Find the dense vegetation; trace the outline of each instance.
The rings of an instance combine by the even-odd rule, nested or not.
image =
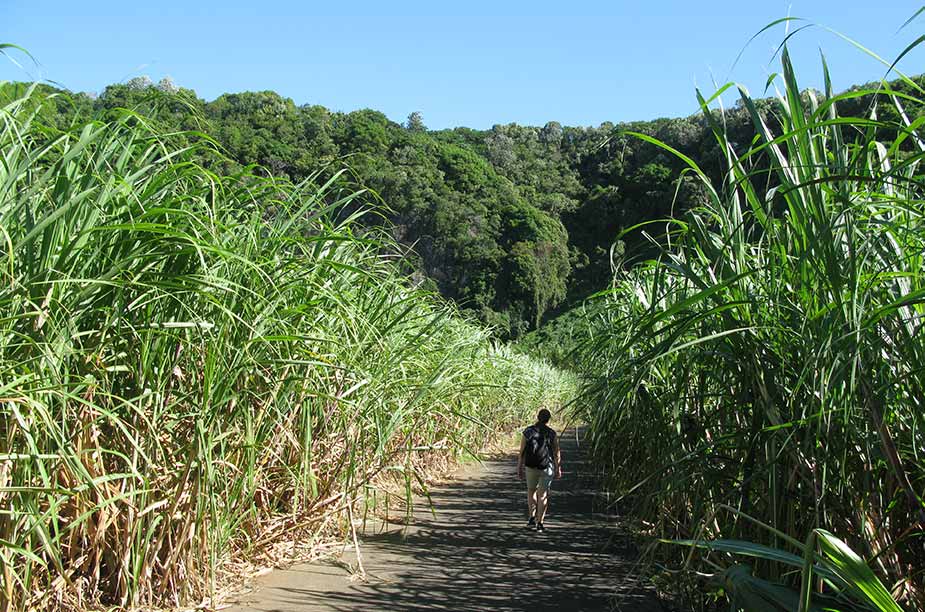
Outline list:
[[[71,100],[26,91],[0,107],[0,214],[2,225],[0,329],[0,611],[207,603],[238,565],[283,539],[307,541],[346,525],[338,517],[398,486],[402,500],[421,482],[429,466],[465,449],[473,451],[512,422],[568,395],[569,379],[541,363],[495,345],[487,333],[434,293],[413,287],[394,260],[388,238],[356,225],[364,194],[345,188],[337,178],[321,184],[317,173],[297,185],[250,167],[225,175],[212,170],[236,164],[223,158],[201,134],[163,132],[142,115],[120,110],[94,122],[65,124],[53,105],[68,106]]]
[[[591,427],[595,457],[641,531],[674,544],[658,548],[661,563],[698,569],[696,587],[746,610],[897,609],[867,564],[900,602],[925,607],[922,409],[925,400],[923,139],[925,81],[921,77],[833,92],[800,91],[785,55],[780,99],[757,99],[745,93],[732,109],[716,110],[709,99],[694,117],[584,128],[507,126],[429,131],[416,113],[403,126],[370,109],[345,114],[294,103],[271,92],[227,94],[209,103],[167,81],[111,85],[98,98],[4,85],[0,214],[4,236],[0,376],[0,433],[10,450],[0,458],[0,610],[68,605],[87,597],[128,605],[207,599],[232,559],[246,558],[287,532],[315,533],[385,481],[411,488],[442,449],[458,450],[568,392],[569,379],[546,365],[498,347],[470,314],[505,338],[524,336],[520,345],[578,370],[583,382],[578,405]],[[836,535],[862,555],[864,563],[841,550]]]
[[[534,346],[551,343],[559,360],[574,359],[582,374],[581,406],[592,428],[594,454],[640,530],[668,544],[658,547],[661,563],[698,570],[696,589],[728,598],[735,610],[900,610],[889,595],[915,609],[925,607],[925,460],[921,432],[925,399],[925,175],[921,84],[906,79],[900,89],[887,84],[840,94],[800,92],[785,49],[779,99],[770,105],[743,92],[736,112],[750,116],[755,141],[732,134],[728,114],[700,103],[727,170],[717,182],[698,163],[643,134],[634,135],[678,157],[708,194],[703,203],[676,218],[651,226],[657,256],[628,269],[616,267],[611,289],[530,339]],[[836,538],[846,541],[865,561],[853,556]],[[675,572],[670,580],[675,587],[684,583]],[[570,337],[571,353],[558,345]],[[868,562],[885,587],[865,568]]]
[[[365,224],[383,224],[399,242],[414,249],[416,260],[407,263],[417,282],[436,289],[497,328],[503,335],[515,335],[536,325],[546,312],[564,301],[571,265],[567,234],[558,216],[536,206],[486,158],[484,145],[474,145],[465,133],[431,133],[414,120],[404,127],[369,109],[342,115],[317,106],[300,107],[272,92],[228,94],[206,104],[188,90],[177,90],[166,83],[154,88],[142,79],[123,85],[110,85],[96,101],[81,95],[72,97],[73,104],[59,104],[48,120],[67,125],[75,115],[87,117],[134,108],[158,119],[164,130],[201,130],[218,140],[234,165],[258,164],[270,174],[299,182],[321,170],[323,179],[347,165],[357,185],[373,190],[388,208],[364,219]],[[496,153],[502,156],[514,155],[510,149]]]
[[[344,114],[313,105],[300,106],[272,92],[226,94],[209,103],[165,80],[156,86],[142,78],[109,87],[95,100],[83,94],[59,99],[47,120],[64,127],[76,116],[91,117],[128,108],[156,117],[165,131],[200,130],[215,138],[238,165],[260,164],[268,173],[298,182],[327,167],[332,174],[348,164],[357,183],[376,192],[386,204],[385,225],[399,243],[413,248],[417,261],[408,261],[413,277],[493,325],[503,337],[518,337],[548,317],[609,284],[612,256],[619,259],[625,251],[637,259],[654,252],[639,230],[624,234],[615,252],[610,250],[619,233],[638,224],[683,211],[706,201],[707,193],[680,159],[645,141],[625,136],[624,131],[640,132],[661,140],[696,161],[715,182],[723,175],[723,157],[704,115],[576,129],[551,122],[542,127],[498,125],[484,132],[465,128],[430,132],[416,113],[402,126],[369,109]],[[724,114],[729,140],[744,147],[756,134],[748,110],[740,106]],[[841,107],[846,116],[863,116],[870,96],[846,99]],[[773,105],[769,100],[755,101],[763,114]],[[923,112],[919,106],[907,109],[914,118]],[[365,219],[366,224],[384,221],[378,216]],[[896,89],[906,91],[910,85],[897,82]],[[215,171],[236,171],[225,164]]]

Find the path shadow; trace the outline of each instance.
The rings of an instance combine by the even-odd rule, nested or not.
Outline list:
[[[256,602],[237,610],[262,610],[267,612],[348,611],[406,611],[483,610],[487,611],[608,610],[658,611],[662,609],[653,593],[632,579],[635,551],[609,515],[596,510],[593,475],[574,430],[562,435],[564,477],[554,482],[545,534],[525,530],[526,512],[524,484],[516,478],[516,456],[486,462],[484,471],[471,478],[456,481],[431,493],[436,516],[426,506],[416,509],[413,524],[406,529],[385,523],[382,531],[363,536],[362,553],[367,575],[366,581],[347,581],[343,569],[310,565],[290,570],[288,579],[257,592]]]

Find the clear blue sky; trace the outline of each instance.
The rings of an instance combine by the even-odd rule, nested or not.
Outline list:
[[[335,110],[378,109],[398,122],[417,109],[430,129],[462,125],[481,129],[507,122],[541,125],[552,119],[571,126],[690,114],[695,110],[694,85],[712,90],[712,81],[737,80],[758,94],[777,65],[769,62],[784,33],[781,26],[751,44],[733,71],[732,63],[751,35],[776,18],[792,14],[840,31],[891,60],[925,29],[925,14],[898,34],[897,29],[923,5],[921,1],[885,0],[875,3],[852,0],[716,0],[707,3],[676,0],[613,0],[609,2],[484,1],[456,2],[365,2],[162,0],[147,2],[1,0],[0,41],[27,47],[40,65],[15,54],[23,69],[0,56],[0,80],[48,79],[76,91],[100,92],[108,84],[144,74],[156,81],[166,75],[210,100],[227,91],[274,90],[298,103],[321,104]],[[818,48],[825,50],[837,88],[882,77],[884,68],[823,28],[800,32],[792,45],[802,85],[820,86]],[[925,49],[917,49],[899,65],[907,73],[925,72]]]

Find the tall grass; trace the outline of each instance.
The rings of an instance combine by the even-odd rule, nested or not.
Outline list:
[[[410,288],[386,255],[382,237],[359,232],[355,216],[334,223],[340,211],[363,195],[338,183],[290,185],[247,169],[233,176],[219,176],[194,161],[218,157],[205,135],[162,134],[144,117],[126,110],[116,121],[92,123],[62,132],[41,124],[42,98],[29,91],[0,108],[0,339],[0,611],[47,610],[107,605],[148,606],[191,604],[212,599],[234,561],[256,554],[276,540],[317,534],[376,486],[385,473],[412,488],[435,457],[477,449],[495,432],[567,392],[568,381],[549,367],[494,346],[486,331],[467,322],[438,297]]]
[[[682,157],[708,190],[708,203],[668,225],[658,258],[617,275],[595,311],[591,337],[581,351],[585,412],[591,425],[594,452],[639,518],[639,526],[662,540],[683,540],[696,548],[670,547],[660,549],[730,596],[735,609],[796,609],[799,588],[818,606],[853,609],[875,606],[849,581],[823,572],[800,572],[805,552],[807,570],[829,564],[811,537],[806,548],[798,547],[809,534],[825,533],[844,540],[866,560],[898,601],[925,607],[923,407],[925,403],[925,267],[925,237],[922,120],[908,121],[904,108],[923,103],[922,88],[907,78],[908,95],[883,87],[834,95],[825,66],[826,93],[801,92],[785,48],[777,103],[763,106],[741,89],[741,105],[752,115],[757,139],[743,148],[727,139],[722,114],[698,93],[703,118],[726,158],[726,176],[715,185],[693,161]],[[874,101],[865,117],[839,117],[838,107],[865,96]],[[877,118],[884,107],[900,118],[891,125]],[[788,592],[792,606],[765,595]],[[876,137],[896,133],[896,140],[880,142]],[[662,143],[637,135],[679,156]]]

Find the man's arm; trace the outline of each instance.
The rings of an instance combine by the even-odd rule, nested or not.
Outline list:
[[[525,479],[524,453],[526,444],[526,439],[522,434],[521,436],[520,449],[519,453],[518,466],[518,475],[520,479]]]
[[[562,478],[562,469],[561,454],[558,436],[554,440],[554,452],[555,474],[556,478]]]

